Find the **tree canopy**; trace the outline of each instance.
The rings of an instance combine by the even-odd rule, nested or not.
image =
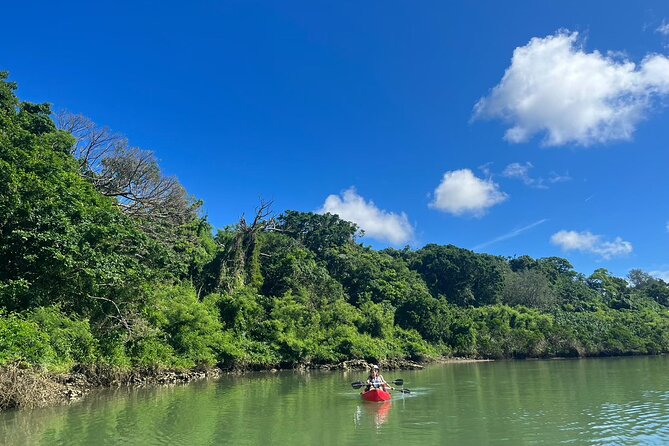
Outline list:
[[[642,271],[633,269],[626,281],[601,268],[586,276],[577,272],[565,258],[507,258],[477,253],[451,245],[429,244],[417,250],[373,249],[360,243],[361,229],[336,215],[287,210],[276,215],[268,202],[261,202],[254,215],[215,231],[200,211],[201,202],[190,196],[176,178],[164,176],[152,151],[130,146],[127,140],[79,115],[63,114],[53,117],[50,105],[21,102],[7,73],[0,73],[0,365],[18,361],[59,369],[83,365],[104,365],[127,369],[142,367],[184,368],[205,365],[257,368],[329,363],[358,358],[378,361],[402,358],[426,359],[444,355],[497,358],[634,354],[669,352],[669,284]]]

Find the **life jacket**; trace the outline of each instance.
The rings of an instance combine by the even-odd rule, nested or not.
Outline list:
[[[373,387],[377,388],[381,387],[384,382],[384,380],[382,376],[380,375],[377,377],[369,376],[369,378],[368,378],[370,382]]]

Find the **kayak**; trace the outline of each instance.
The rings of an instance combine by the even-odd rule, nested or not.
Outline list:
[[[361,393],[363,400],[375,402],[386,401],[391,399],[391,394],[381,389],[371,389],[371,390]]]

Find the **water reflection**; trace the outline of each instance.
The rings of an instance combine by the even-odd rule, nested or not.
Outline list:
[[[354,423],[356,427],[363,427],[368,425],[370,421],[374,423],[372,424],[378,429],[387,422],[392,405],[392,401],[385,401],[383,402],[363,402],[357,405],[354,418]]]
[[[93,445],[97,446],[204,445],[255,445],[288,444],[349,445],[373,444],[394,445],[454,444],[461,445],[550,445],[669,444],[669,356],[575,361],[501,361],[493,363],[447,364],[402,373],[413,391],[407,395],[394,394],[391,402],[371,403],[362,401],[359,394],[350,390],[351,375],[339,372],[315,373],[290,372],[223,377],[220,381],[165,388],[109,390],[95,393],[81,402],[67,406],[32,411],[0,413],[0,445]]]

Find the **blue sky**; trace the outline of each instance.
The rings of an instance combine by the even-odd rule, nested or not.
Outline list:
[[[593,1],[527,2],[396,2],[162,2],[11,2],[3,6],[5,37],[0,44],[0,64],[20,86],[21,98],[80,113],[127,136],[132,145],[154,150],[167,173],[176,175],[192,194],[203,199],[209,220],[218,228],[235,222],[242,212],[251,213],[260,196],[274,200],[275,210],[338,211],[367,229],[365,241],[376,247],[449,243],[497,255],[565,256],[584,274],[602,266],[621,276],[634,267],[669,276],[669,204],[667,200],[669,156],[669,4],[662,1],[630,2]]]

